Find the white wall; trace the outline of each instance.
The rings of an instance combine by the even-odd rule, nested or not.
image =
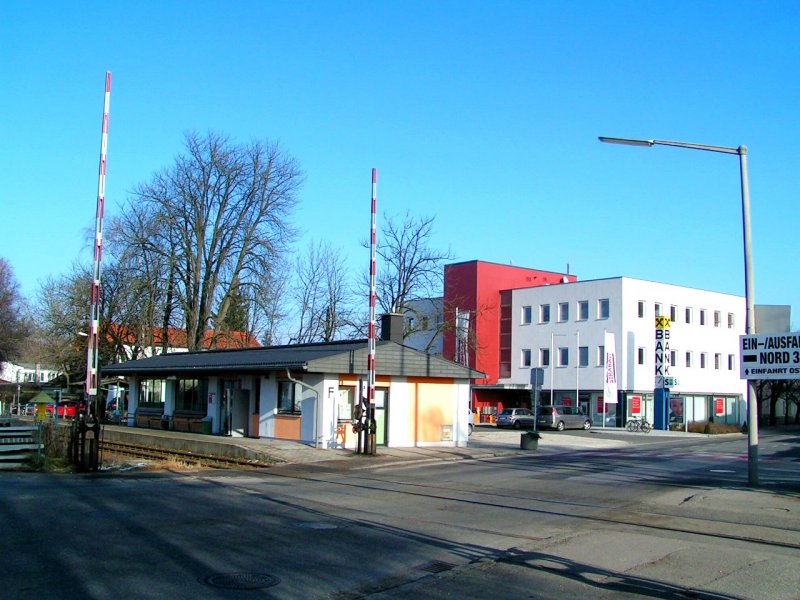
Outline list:
[[[655,322],[654,304],[661,303],[663,315],[669,316],[671,306],[677,306],[677,318],[670,330],[670,349],[677,351],[677,365],[670,368],[670,375],[680,380],[672,393],[744,394],[746,387],[738,372],[738,339],[745,329],[745,303],[742,297],[659,283],[621,277],[514,290],[512,294],[512,324],[511,377],[501,382],[525,384],[530,382],[530,369],[521,365],[522,348],[531,348],[533,367],[539,366],[539,350],[550,347],[553,334],[552,367],[545,368],[543,390],[550,389],[551,381],[555,390],[573,389],[598,390],[603,387],[603,368],[598,362],[598,347],[604,344],[604,330],[614,332],[616,341],[619,389],[631,391],[652,390],[654,386]],[[577,345],[588,346],[589,362],[587,367],[576,368],[578,357]],[[598,319],[597,301],[605,298],[609,299],[609,318]],[[562,367],[556,366],[559,346],[569,348],[569,365]],[[577,303],[584,300],[589,302],[589,319],[578,321]],[[551,319],[547,324],[539,323],[539,306],[550,304]],[[521,324],[523,306],[532,306],[533,317],[531,325]],[[560,323],[558,303],[569,303],[569,319]],[[685,367],[685,351],[693,353],[693,367]],[[693,323],[685,323],[685,307],[692,308]],[[638,317],[638,303],[641,299],[646,304],[643,318]],[[714,327],[714,311],[720,311],[721,327]],[[700,355],[704,351],[707,356],[706,369],[700,369]],[[645,363],[638,365],[638,350],[644,347]],[[701,308],[706,310],[706,326],[699,325]],[[714,354],[721,354],[720,370],[714,368]],[[733,370],[728,370],[728,354],[735,355]],[[728,329],[728,312],[734,315],[734,328]]]

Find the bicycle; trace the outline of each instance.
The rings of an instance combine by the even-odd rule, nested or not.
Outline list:
[[[649,433],[651,430],[651,426],[649,422],[645,419],[631,419],[627,422],[626,427],[629,432],[635,432],[640,431],[644,433]]]

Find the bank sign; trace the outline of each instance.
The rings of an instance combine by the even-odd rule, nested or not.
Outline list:
[[[742,379],[754,380],[761,379],[800,379],[800,332],[782,334],[740,335],[740,374]]]

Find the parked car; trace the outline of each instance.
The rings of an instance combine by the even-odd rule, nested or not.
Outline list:
[[[471,410],[469,411],[468,412],[468,435],[472,435],[472,434],[474,430],[474,414]]]
[[[497,428],[510,427],[517,429],[524,427],[532,427],[535,422],[535,417],[533,412],[526,408],[506,408],[497,415],[496,424]]]
[[[592,425],[590,418],[577,407],[555,405],[557,406],[542,406],[537,422],[539,428],[552,428],[561,431],[567,428],[580,428],[588,430]]]

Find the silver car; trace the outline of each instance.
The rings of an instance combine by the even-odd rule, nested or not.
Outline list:
[[[553,428],[561,431],[567,428],[581,428],[587,430],[591,428],[592,423],[588,416],[577,407],[571,406],[552,406],[549,405],[540,407],[540,412],[537,421],[539,428]]]
[[[497,428],[510,427],[517,429],[524,427],[532,427],[535,422],[535,417],[533,412],[526,408],[507,408],[497,415],[496,424]]]

